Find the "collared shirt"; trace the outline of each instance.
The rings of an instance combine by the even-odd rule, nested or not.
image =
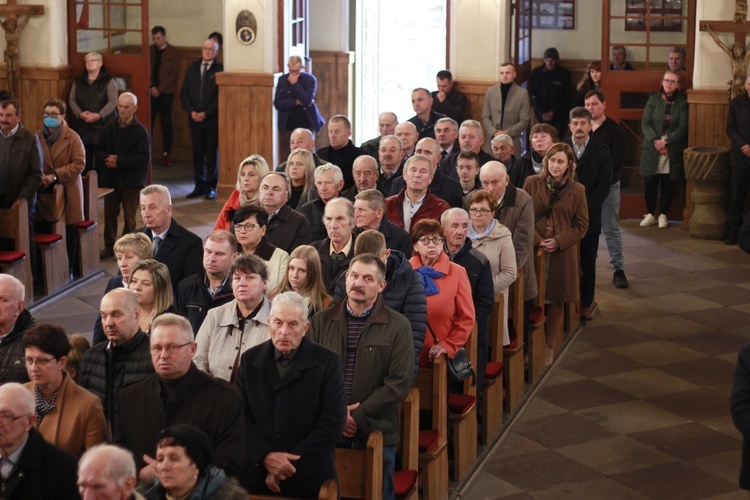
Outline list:
[[[580,147],[576,144],[575,140],[571,140],[572,146],[577,158],[579,160],[584,153],[586,148],[590,140],[590,134],[589,136]]]
[[[214,296],[219,289],[225,287],[229,278],[231,274],[231,273],[227,275],[220,285],[215,289],[212,288],[210,284],[210,280],[208,279],[208,275],[205,276],[204,281],[204,286],[205,284],[207,290],[212,297]]]
[[[280,378],[281,378],[285,375],[286,369],[291,362],[294,358],[298,350],[297,348],[293,349],[287,354],[283,353],[274,347],[274,358],[277,371]]]
[[[162,242],[164,242],[166,238],[169,228],[169,226],[166,230],[161,233],[157,234],[155,234],[153,230],[151,230],[152,236],[152,242],[157,236],[161,238]]]
[[[130,125],[133,121],[134,117],[134,115],[130,117],[130,119],[123,123],[122,121],[118,119],[118,124],[119,128],[125,128]]]
[[[3,479],[7,479],[12,473],[14,471],[28,440],[28,433],[26,437],[20,446],[12,453],[7,457],[2,457],[2,461],[0,463],[0,475],[2,475]]]
[[[12,136],[16,134],[19,129],[20,125],[20,123],[18,123],[7,135],[1,130],[0,129],[0,133],[6,138],[12,137]]]
[[[358,318],[369,316],[375,304],[375,303],[365,309],[359,314],[357,314],[351,309],[347,299],[346,305],[346,309],[348,314],[353,317],[360,317]]]
[[[404,228],[408,233],[410,229],[410,224],[413,217],[422,205],[426,197],[427,192],[420,198],[416,201],[412,202],[409,198],[405,193],[403,204],[403,212]]]
[[[351,249],[353,241],[353,239],[350,235],[350,239],[340,252],[336,252],[335,248],[334,250],[333,242],[332,241],[329,245],[329,255],[333,255],[335,253],[343,253],[345,256],[348,255]]]

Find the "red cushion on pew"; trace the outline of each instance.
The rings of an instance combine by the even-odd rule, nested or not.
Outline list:
[[[474,396],[462,394],[450,394],[448,400],[448,406],[449,412],[454,413],[461,414],[465,413],[473,407],[477,399]]]
[[[0,251],[0,264],[5,264],[7,265],[12,264],[25,258],[25,253],[16,251]]]
[[[95,225],[97,223],[94,221],[89,220],[85,220],[75,224],[77,228],[82,229],[87,229]]]
[[[439,436],[439,432],[436,430],[420,430],[418,438],[418,446],[420,452],[425,452],[431,448],[437,443]]]
[[[529,317],[530,319],[530,323],[535,325],[539,324],[544,317],[544,311],[542,307],[536,306],[531,309]]]
[[[493,380],[502,375],[504,368],[503,362],[487,362],[486,368],[485,379]]]
[[[397,498],[405,498],[412,491],[416,484],[418,476],[417,471],[411,470],[394,471],[395,494]]]
[[[35,244],[40,245],[48,245],[56,242],[62,240],[62,236],[57,234],[34,234],[34,240]]]

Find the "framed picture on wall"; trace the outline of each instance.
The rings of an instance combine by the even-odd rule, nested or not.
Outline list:
[[[626,0],[625,9],[625,31],[645,31],[648,24],[650,31],[667,32],[681,32],[683,28],[683,0]]]
[[[542,29],[571,30],[575,29],[575,0],[532,0],[532,28],[537,29]]]

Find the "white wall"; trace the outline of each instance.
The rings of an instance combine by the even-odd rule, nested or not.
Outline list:
[[[222,32],[224,36],[223,58],[225,71],[263,73],[273,73],[276,50],[277,31],[276,2],[259,0],[224,0],[223,11],[223,27]],[[246,46],[239,42],[236,35],[236,16],[243,10],[248,10],[255,16],[257,24],[256,39],[254,43]]]
[[[510,47],[508,43],[508,35],[510,28],[510,0],[493,0],[471,1],[448,0],[451,4],[452,18],[450,24],[451,28],[450,39],[450,53],[451,69],[456,79],[497,81],[497,69],[500,64],[510,58]]]
[[[197,0],[149,0],[149,19],[150,27],[161,25],[165,27],[169,41],[172,45],[188,47],[200,47],[203,41],[207,39],[209,33],[216,31],[221,32],[225,40],[233,35],[223,31],[222,11],[220,4],[214,0],[205,1]]]
[[[349,51],[349,0],[311,0],[309,16],[310,50],[321,51]]]
[[[27,26],[23,29],[20,40],[20,61],[22,66],[42,66],[57,67],[67,64],[67,26],[66,21],[67,17],[65,0],[18,0],[19,5],[29,4],[44,5],[45,14],[33,16]],[[6,46],[5,37],[0,35],[0,51],[4,51]]]
[[[713,40],[709,34],[699,31],[700,22],[696,22],[696,46],[700,48],[696,54],[694,63],[693,84],[694,88],[707,88],[728,89],[727,82],[732,78],[732,72],[728,57]],[[735,2],[731,0],[699,0],[696,11],[696,17],[697,21],[706,20],[733,20]],[[719,36],[729,48],[734,40],[734,36],[730,34],[720,34]]]

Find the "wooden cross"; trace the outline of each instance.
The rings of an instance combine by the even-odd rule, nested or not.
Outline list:
[[[700,21],[699,26],[700,31],[708,32],[717,44],[729,57],[733,75],[733,79],[728,82],[730,99],[744,92],[743,88],[745,78],[750,60],[750,53],[746,46],[746,38],[750,31],[750,25],[747,21],[748,6],[747,1],[737,0],[733,21]],[[718,38],[717,33],[734,33],[734,44],[730,48]]]
[[[6,65],[6,71],[8,84],[8,88],[15,98],[18,98],[20,86],[20,54],[19,45],[21,32],[29,21],[32,15],[40,15],[44,14],[44,5],[18,5],[16,0],[7,0],[6,5],[0,5],[0,17],[4,17],[0,26],[5,31],[6,44],[6,48],[4,52],[4,58]],[[19,24],[18,19],[19,16],[26,16]]]

